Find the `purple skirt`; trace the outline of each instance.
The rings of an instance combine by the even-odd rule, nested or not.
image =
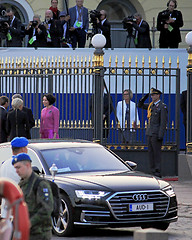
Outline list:
[[[41,134],[41,138],[46,138],[53,139],[54,135],[54,131],[52,130],[43,130],[43,132]],[[58,140],[59,136],[58,133],[57,133],[56,137]]]

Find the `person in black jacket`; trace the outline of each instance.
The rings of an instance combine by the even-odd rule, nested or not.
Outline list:
[[[22,46],[21,29],[21,21],[17,18],[14,15],[14,11],[10,8],[9,7],[6,11],[6,15],[9,17],[9,21],[7,22],[6,23],[8,31],[7,36],[6,34],[7,46],[10,47],[20,47]]]
[[[29,129],[29,123],[27,115],[23,110],[22,112],[23,104],[23,100],[20,99],[20,98],[16,98],[12,100],[12,105],[13,109],[10,113],[9,111],[7,117],[7,123],[6,125],[8,136],[9,134],[10,142],[13,138],[18,137],[24,137],[28,138]]]
[[[6,130],[7,113],[7,109],[9,104],[9,100],[7,96],[1,96],[0,99],[0,143],[7,142],[7,138],[8,136]]]
[[[148,98],[149,94],[149,93],[145,95],[142,99],[139,100],[138,107],[142,108],[147,110],[148,124],[147,123],[146,135],[148,139],[148,143],[149,161],[150,165],[151,173],[156,176],[161,177],[161,147],[163,142],[163,138],[166,130],[168,114],[167,106],[160,100],[160,96],[162,93],[158,89],[152,88],[151,87],[151,92],[150,92],[152,100],[152,102],[148,104],[149,103],[144,103],[147,98]]]
[[[54,20],[53,18],[53,14],[51,10],[46,10],[45,13],[45,21],[43,23],[44,27],[45,26],[47,33],[47,46],[52,48],[56,48],[60,47],[60,43],[62,36],[62,28],[60,22],[58,20]]]
[[[101,15],[99,19],[97,17],[97,26],[98,32],[105,36],[106,40],[106,44],[105,44],[104,48],[111,48],[111,38],[110,27],[110,23],[107,19],[107,14],[105,10],[101,10],[100,13]]]
[[[38,15],[34,15],[33,17],[33,21],[30,21],[26,29],[25,30],[25,34],[29,36],[28,41],[28,47],[47,47],[47,34],[45,26],[42,23],[41,25],[40,16]]]
[[[136,19],[136,22],[132,21],[126,23],[130,23],[135,30],[135,37],[134,41],[136,48],[147,48],[151,49],[152,48],[150,36],[149,29],[150,31],[149,25],[146,21],[142,19],[142,17],[140,13],[135,13],[134,15],[134,19]]]
[[[35,122],[32,111],[31,109],[23,106],[22,111],[26,113],[28,118],[29,126],[29,132],[27,134],[27,138],[30,139],[31,139],[31,135],[30,130],[35,126]],[[15,94],[12,96],[12,100],[16,98],[20,98],[22,101],[22,96],[19,94]],[[9,110],[9,112],[13,111],[13,108]]]
[[[159,13],[157,19],[157,30],[160,31],[159,43],[159,47],[162,48],[178,48],[180,41],[181,43],[181,38],[180,29],[183,25],[183,20],[182,13],[179,11],[174,9],[177,7],[177,1],[175,0],[169,0],[167,4],[167,9]]]

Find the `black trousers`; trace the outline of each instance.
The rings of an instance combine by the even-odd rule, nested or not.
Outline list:
[[[72,44],[72,48],[76,48],[77,46],[77,42],[78,44],[78,48],[83,48],[85,47],[86,39],[86,33],[84,29],[79,29],[81,28],[77,29],[76,30],[71,32],[71,38]]]
[[[162,141],[158,140],[157,136],[148,136],[148,145],[149,161],[151,173],[156,176],[161,177],[161,151]]]

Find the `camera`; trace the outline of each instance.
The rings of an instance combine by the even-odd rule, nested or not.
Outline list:
[[[7,33],[8,29],[7,24],[5,24],[9,22],[9,17],[7,16],[5,16],[5,10],[4,9],[0,11],[0,33],[5,34]]]
[[[94,25],[98,24],[97,23],[97,19],[100,19],[101,15],[100,11],[96,10],[91,10],[90,13],[90,23],[92,23]]]
[[[162,11],[159,15],[160,19],[162,22],[167,22],[165,21],[169,20],[170,16],[170,11],[168,10],[164,10],[166,11]]]
[[[38,22],[36,21],[31,21],[32,25],[32,27],[36,27],[38,24]]]
[[[123,24],[123,28],[127,30],[129,34],[132,34],[133,29],[132,24],[128,23],[131,22],[136,22],[136,20],[132,14],[131,16],[125,17],[122,22]]]

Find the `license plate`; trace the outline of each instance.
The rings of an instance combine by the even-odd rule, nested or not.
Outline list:
[[[154,210],[153,207],[153,203],[132,203],[134,204],[130,204],[129,207],[129,211],[132,212],[148,211],[152,211]]]

